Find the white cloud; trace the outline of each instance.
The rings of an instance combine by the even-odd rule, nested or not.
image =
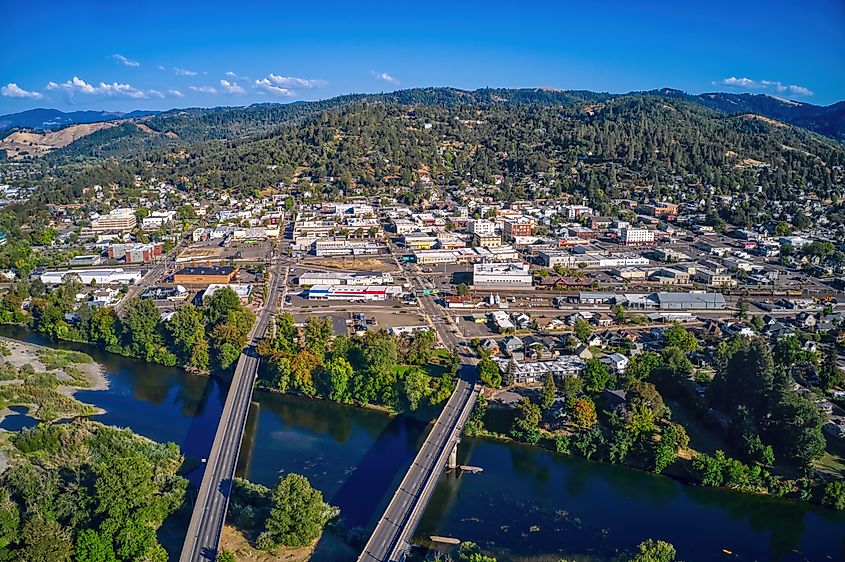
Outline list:
[[[162,65],[158,65],[157,67],[158,69],[163,71],[166,70],[166,67]]]
[[[246,76],[242,76],[232,71],[229,71],[224,74],[228,77],[243,81],[247,81],[250,79]]]
[[[161,98],[165,97],[164,93],[161,92],[157,90],[151,89],[146,92],[149,97]]]
[[[186,76],[197,76],[198,72],[177,67],[176,66],[173,70],[177,75]]]
[[[75,76],[71,80],[60,84],[53,82],[48,83],[47,89],[53,91],[61,91],[71,96],[76,94],[93,95],[97,95],[111,97],[126,97],[138,99],[145,99],[149,97],[149,94],[130,85],[114,82],[110,84],[102,82],[96,87]]]
[[[761,80],[757,81],[746,77],[729,77],[713,84],[752,90],[757,90],[773,92],[798,96],[812,96],[813,92],[809,89],[803,86],[785,84],[779,81]]]
[[[1,88],[0,89],[0,95],[12,98],[19,98],[42,99],[44,96],[40,93],[36,91],[28,91],[21,88],[15,83],[9,83]]]
[[[212,86],[189,86],[189,90],[196,92],[210,94],[217,94],[217,89]]]
[[[295,87],[312,88],[323,87],[327,85],[327,81],[320,79],[306,79],[297,77],[276,75],[271,73],[265,80],[269,82],[275,86],[284,88],[289,87]]]
[[[253,87],[257,89],[263,90],[270,93],[283,96],[294,96],[295,92],[287,88],[279,87],[274,85],[269,79],[265,78],[265,79],[255,81]]]
[[[171,89],[167,92],[169,96],[173,97],[180,98],[184,97],[184,95],[181,91],[173,89]]]
[[[220,84],[221,89],[224,93],[231,94],[246,94],[245,89],[236,83],[221,79]]]
[[[386,72],[381,72],[371,71],[370,74],[374,77],[381,80],[394,84],[398,85],[400,83],[398,79],[391,75]]]
[[[113,54],[110,58],[126,66],[131,67],[139,67],[140,63],[136,61],[131,60],[120,54]]]

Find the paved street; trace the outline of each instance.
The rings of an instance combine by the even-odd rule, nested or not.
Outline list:
[[[455,390],[447,402],[377,525],[358,560],[362,562],[377,562],[399,561],[410,546],[410,542],[452,450],[457,445],[464,425],[477,399],[478,388],[475,382],[476,375],[475,360],[471,355],[461,353],[462,364]],[[451,321],[435,303],[431,296],[422,296],[419,302],[427,318],[434,325],[439,341],[448,348],[461,350],[459,338],[450,330]],[[412,286],[423,288],[419,278],[412,278],[404,268],[406,281]]]
[[[209,456],[179,562],[197,562],[215,559],[224,522],[247,415],[260,360],[255,347],[265,333],[279,307],[280,292],[287,282],[287,269],[283,270],[285,260],[279,259],[271,272],[268,297],[248,338],[248,346],[241,355],[237,364]]]

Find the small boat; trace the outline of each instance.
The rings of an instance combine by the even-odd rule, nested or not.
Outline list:
[[[722,552],[727,555],[733,555],[733,552],[730,550],[726,549],[722,549]]]

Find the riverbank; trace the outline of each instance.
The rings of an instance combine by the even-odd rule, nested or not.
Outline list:
[[[0,418],[0,429],[15,431],[41,421],[53,421],[83,416],[102,414],[104,410],[77,400],[73,395],[82,390],[103,391],[109,387],[104,368],[85,353],[44,346],[0,336]],[[10,415],[22,418],[10,424],[5,423]]]

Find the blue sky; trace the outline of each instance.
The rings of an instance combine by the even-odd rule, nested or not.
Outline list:
[[[4,2],[4,45],[0,65],[0,114],[37,107],[121,110],[250,104],[256,102],[322,99],[345,93],[387,91],[421,86],[486,87],[546,87],[617,92],[673,87],[693,93],[716,91],[765,93],[824,105],[845,99],[845,4],[842,0],[693,2],[622,1],[580,2],[395,2],[226,2],[181,0],[159,1],[50,1]]]

